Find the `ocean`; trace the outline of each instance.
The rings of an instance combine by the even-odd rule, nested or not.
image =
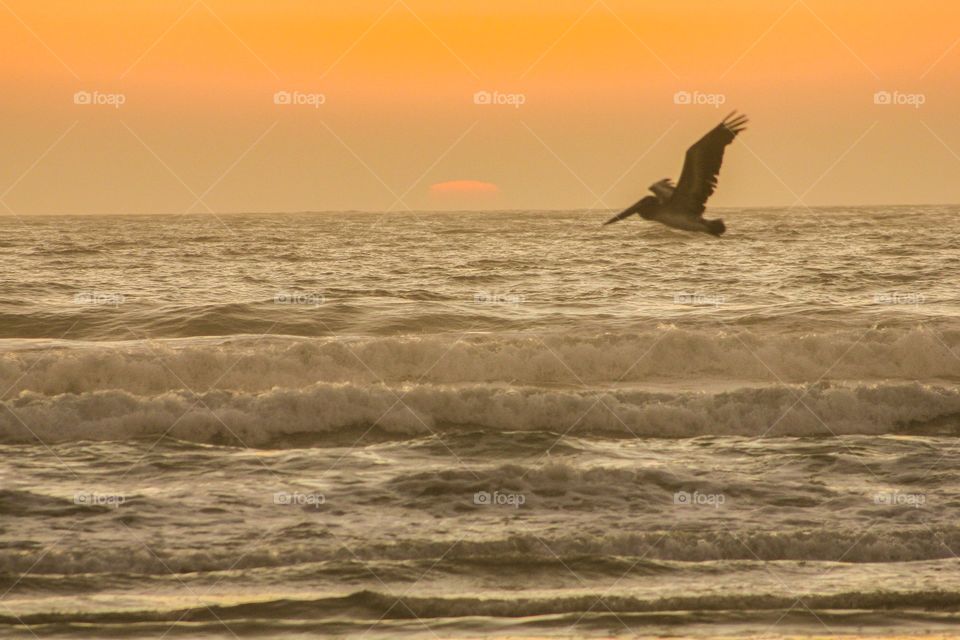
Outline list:
[[[729,227],[722,240],[631,220],[601,228],[610,212],[312,213],[276,215],[0,217],[0,636],[99,638],[776,637],[952,633],[960,622],[960,305],[957,206],[713,210]]]

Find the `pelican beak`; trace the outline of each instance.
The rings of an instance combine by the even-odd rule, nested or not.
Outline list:
[[[615,223],[628,217],[639,212],[639,203],[638,203],[618,214],[605,222],[602,226],[604,226]]]

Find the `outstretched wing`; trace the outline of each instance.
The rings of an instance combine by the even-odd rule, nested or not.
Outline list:
[[[738,133],[744,129],[748,121],[746,115],[738,115],[733,111],[723,121],[688,149],[679,182],[670,201],[672,209],[697,217],[702,215],[707,200],[715,191],[718,175],[721,167],[725,147],[733,141]]]
[[[668,177],[648,187],[652,193],[653,192],[661,203],[666,203],[674,194],[676,187]]]

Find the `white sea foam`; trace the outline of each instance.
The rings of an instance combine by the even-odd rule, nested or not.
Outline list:
[[[298,389],[276,389],[258,393],[216,390],[201,394],[179,391],[143,396],[117,390],[48,396],[28,391],[5,403],[10,410],[0,413],[0,438],[9,441],[121,440],[165,435],[194,442],[232,442],[256,447],[289,436],[313,436],[319,440],[348,430],[362,433],[370,429],[400,437],[427,435],[461,427],[620,436],[683,437],[706,435],[821,435],[894,433],[960,414],[960,393],[957,389],[921,385],[915,383],[848,386],[817,385],[752,387],[717,393],[660,393],[632,390],[572,390],[482,385],[451,386],[419,385],[392,386],[321,383]]]
[[[511,383],[522,385],[599,385],[686,381],[696,389],[704,380],[805,383],[824,379],[865,381],[902,380],[960,380],[960,332],[939,332],[931,328],[846,330],[823,333],[786,333],[717,329],[687,329],[666,326],[636,333],[608,333],[583,337],[577,334],[534,334],[401,336],[355,339],[252,337],[72,345],[43,343],[34,348],[9,348],[0,360],[0,388],[8,388],[8,394],[26,390],[48,395],[122,390],[143,396],[178,390],[204,391],[213,388],[251,392],[271,390],[275,387],[302,388],[318,383],[392,384],[414,382],[434,384]]]

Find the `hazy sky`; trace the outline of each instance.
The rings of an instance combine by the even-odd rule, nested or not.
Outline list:
[[[606,0],[483,0],[355,0],[348,2],[262,0],[1,0],[0,5],[3,152],[0,156],[0,212],[22,214],[427,209],[614,208],[630,204],[656,179],[678,176],[685,149],[733,107],[749,113],[752,127],[729,149],[714,206],[960,202],[960,4],[953,0],[685,0],[681,2]]]

